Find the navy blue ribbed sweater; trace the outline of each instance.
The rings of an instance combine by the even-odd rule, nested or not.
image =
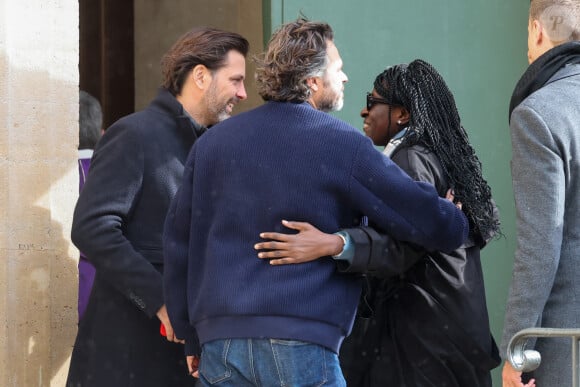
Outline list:
[[[306,104],[269,102],[253,110],[233,117],[213,127],[196,142],[189,155],[182,185],[171,205],[165,226],[164,248],[165,258],[164,288],[168,311],[178,337],[186,337],[190,346],[192,334],[197,333],[200,343],[227,338],[274,338],[300,340],[319,344],[337,352],[344,337],[350,332],[360,293],[360,281],[353,275],[338,273],[330,257],[299,265],[270,266],[268,261],[259,259],[253,245],[260,240],[258,233],[271,230],[282,231],[281,219],[310,222],[326,233],[357,225],[363,214],[395,238],[416,243],[434,250],[452,251],[463,242],[468,232],[467,219],[450,202],[439,198],[432,185],[413,181],[393,163],[374,148],[370,140],[353,127]]]

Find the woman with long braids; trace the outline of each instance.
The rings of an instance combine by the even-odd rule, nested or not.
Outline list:
[[[429,64],[421,60],[390,67],[376,77],[373,91],[367,95],[366,105],[361,112],[365,134],[378,146],[385,146],[384,153],[415,179],[435,184],[440,196],[455,200],[469,218],[471,231],[469,240],[460,248],[452,252],[428,251],[391,239],[370,226],[341,230],[334,234],[324,234],[309,223],[283,221],[284,225],[300,232],[292,235],[267,232],[259,235],[267,241],[256,244],[259,258],[269,259],[272,265],[306,262],[321,257],[335,260],[340,271],[365,274],[367,278],[353,332],[342,347],[340,358],[348,386],[465,387],[491,386],[490,370],[499,365],[500,360],[495,342],[490,332],[480,252],[489,240],[500,233],[500,225],[490,188],[482,174],[481,164],[462,126],[453,96],[440,74]]]

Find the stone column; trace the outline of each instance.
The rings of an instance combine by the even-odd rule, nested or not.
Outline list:
[[[78,253],[70,241],[70,227],[73,209],[78,195],[77,151],[78,137],[78,0],[0,0],[0,387],[64,386],[73,341],[76,334],[77,258]]]

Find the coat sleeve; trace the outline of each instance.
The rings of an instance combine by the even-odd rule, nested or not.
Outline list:
[[[361,227],[342,230],[349,234],[354,244],[354,257],[350,264],[345,261],[339,262],[339,270],[347,272],[367,273],[384,277],[388,277],[402,274],[428,253],[426,249],[413,243],[400,241],[392,238],[381,230],[370,227]],[[431,153],[414,148],[404,148],[394,154],[393,161],[406,173],[415,180],[431,184],[439,192],[446,192],[445,180],[441,173],[440,165]]]
[[[144,166],[144,153],[138,136],[131,129],[118,126],[109,129],[101,139],[92,160],[89,175],[75,207],[71,235],[72,241],[87,257],[96,269],[98,278],[105,280],[150,317],[155,315],[163,303],[162,278],[160,272],[141,254],[133,246],[124,233],[124,227],[133,207],[139,196],[143,180]]]
[[[563,162],[557,145],[546,122],[531,106],[526,106],[525,101],[513,111],[510,126],[512,142],[512,177],[516,211],[517,244],[514,259],[512,278],[506,308],[506,312],[500,354],[505,357],[509,340],[521,329],[538,326],[545,306],[553,286],[560,260],[563,233],[565,206],[565,189],[566,185]],[[530,340],[528,344],[533,345],[535,340]]]
[[[186,339],[186,355],[199,355],[201,351],[195,329],[190,323],[187,298],[187,282],[189,262],[189,238],[191,230],[192,197],[195,149],[195,144],[186,162],[182,183],[170,206],[165,223],[163,240],[164,248],[164,273],[163,277],[165,300],[170,320],[178,338]]]
[[[448,252],[460,247],[469,235],[469,226],[466,216],[449,201],[440,197],[433,184],[415,181],[391,160],[375,150],[370,141],[361,141],[357,156],[356,155],[349,187],[350,198],[363,214],[367,215],[370,221],[391,237],[401,241],[410,242],[423,247],[428,250]]]
[[[360,227],[342,230],[348,233],[354,246],[354,255],[352,261],[337,260],[338,271],[351,273],[370,274],[381,277],[389,277],[401,274],[408,270],[412,265],[425,256],[426,253],[424,249],[416,245],[406,242],[400,242],[377,230],[371,227]]]

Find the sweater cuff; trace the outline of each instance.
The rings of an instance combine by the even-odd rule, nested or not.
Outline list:
[[[185,346],[184,350],[186,356],[201,356],[201,347],[196,333],[192,332],[190,336],[185,340]]]
[[[343,250],[337,255],[332,255],[332,259],[346,261],[351,264],[354,256],[354,247],[351,240],[350,236],[347,232],[339,231],[333,234],[340,236],[344,243]]]
[[[360,228],[343,229],[340,232],[347,234],[350,244],[349,249],[352,255],[349,260],[343,260],[335,259],[338,270],[342,272],[357,273],[364,273],[367,271],[368,259],[370,252],[369,236]]]

